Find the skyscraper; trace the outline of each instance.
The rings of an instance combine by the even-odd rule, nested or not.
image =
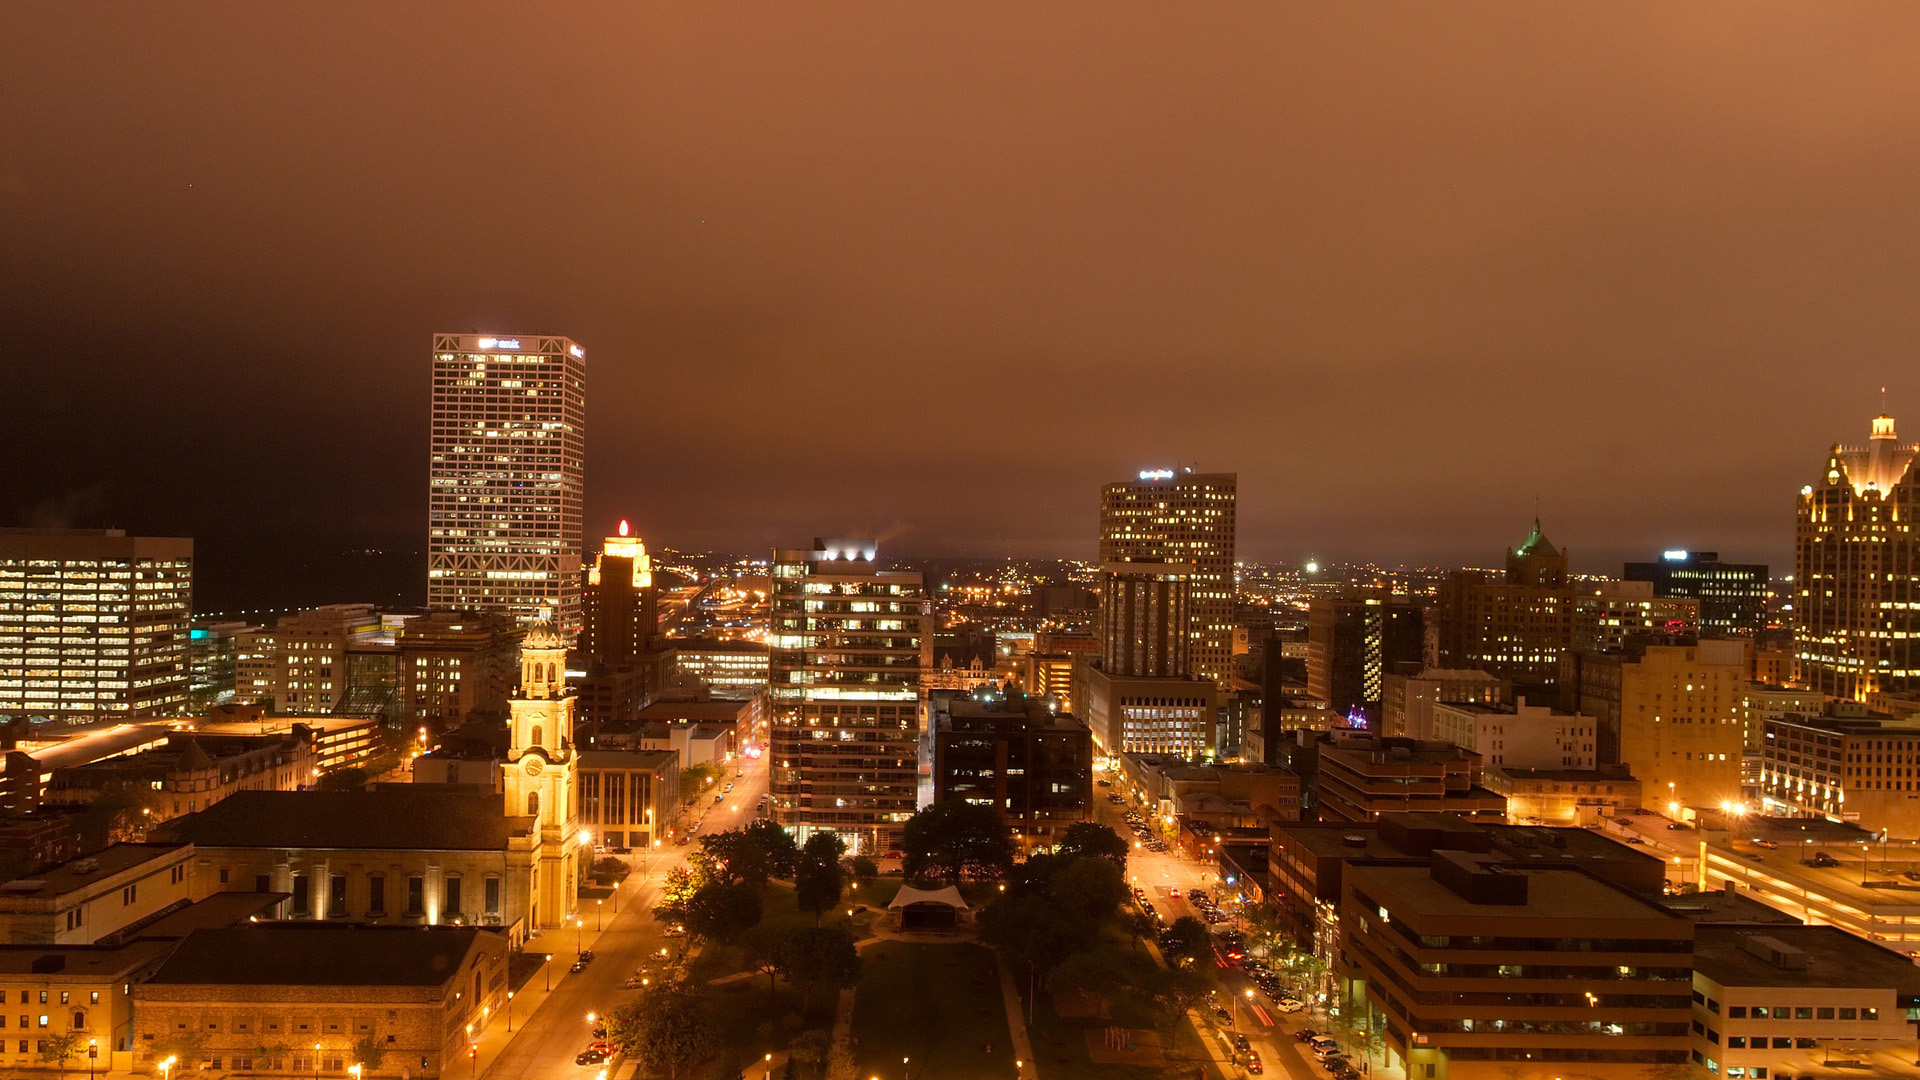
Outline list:
[[[1187,670],[1142,672],[1138,674],[1192,674],[1211,679],[1222,689],[1231,688],[1233,606],[1235,591],[1236,473],[1199,474],[1188,470],[1143,470],[1136,481],[1112,483],[1102,488],[1099,559],[1102,569],[1102,633],[1115,621],[1107,606],[1124,578],[1138,579],[1144,568],[1147,579],[1186,575],[1185,590],[1163,589],[1150,595],[1140,592],[1139,618],[1177,619],[1178,591],[1184,591],[1190,650]],[[1120,657],[1108,656],[1109,672]],[[1153,623],[1141,621],[1143,635]],[[1125,564],[1152,564],[1143,568]]]
[[[617,536],[606,537],[595,563],[582,571],[583,620],[577,649],[587,660],[612,664],[630,661],[648,648],[657,629],[657,596],[652,577],[652,562],[641,539],[631,535],[628,521],[620,521]]]
[[[1342,717],[1360,710],[1377,733],[1382,716],[1384,676],[1403,664],[1420,665],[1424,649],[1424,619],[1421,607],[1404,596],[1359,595],[1336,598],[1314,598],[1309,604],[1308,691]]]
[[[1802,488],[1797,509],[1794,594],[1796,664],[1800,681],[1828,695],[1865,702],[1875,692],[1904,692],[1920,689],[1920,555],[1911,520],[1920,502],[1920,476],[1911,468],[1920,446],[1899,443],[1891,415],[1875,417],[1866,447],[1833,446],[1819,482]]]
[[[184,538],[130,537],[118,529],[0,529],[0,722],[23,716],[35,722],[109,716],[167,715],[184,711],[190,696],[189,636],[192,600],[193,540]]]
[[[1440,588],[1429,667],[1483,669],[1526,688],[1550,685],[1558,675],[1559,655],[1573,645],[1574,589],[1568,578],[1568,557],[1546,538],[1537,517],[1530,534],[1519,547],[1506,553],[1506,572],[1499,579],[1477,570],[1453,570]]]
[[[563,634],[578,631],[584,461],[584,349],[566,337],[435,334],[433,363],[428,602],[430,607],[508,613],[527,623],[550,608]]]
[[[870,853],[895,848],[903,824],[917,810],[919,751],[923,698],[920,675],[931,664],[932,626],[922,573],[879,569],[873,539],[818,539],[812,549],[777,549],[770,572],[769,680],[772,703],[770,806],[774,822],[794,828],[801,841],[815,831],[837,831],[854,851]]]

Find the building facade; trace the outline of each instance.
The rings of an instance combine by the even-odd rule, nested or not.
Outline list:
[[[1092,787],[1090,735],[1086,727],[1068,715],[1055,712],[1040,700],[1016,694],[1004,698],[935,691],[931,710],[933,802],[957,799],[994,806],[1030,848],[1053,843],[1066,827],[1088,817]]]
[[[1185,586],[1163,581],[1160,598],[1142,597],[1164,607],[1184,607],[1190,645],[1186,665],[1174,664],[1170,671],[1131,671],[1109,654],[1109,670],[1122,674],[1199,675],[1224,689],[1231,686],[1233,617],[1235,589],[1237,475],[1162,469],[1141,472],[1137,480],[1105,485],[1102,489],[1099,558],[1103,577],[1117,573],[1117,564],[1145,563],[1147,576],[1177,576],[1181,571],[1154,569],[1155,565],[1184,567]],[[1104,613],[1109,588],[1103,583],[1101,591]],[[1178,618],[1170,610],[1163,618]],[[1111,621],[1103,612],[1102,625]]]
[[[428,554],[429,607],[505,613],[527,623],[549,609],[566,635],[578,631],[584,473],[584,349],[566,337],[434,334]]]
[[[1595,719],[1587,716],[1563,712],[1543,705],[1529,705],[1523,696],[1512,705],[1479,703],[1435,703],[1432,710],[1431,738],[1478,752],[1487,766],[1532,769],[1588,770],[1595,766]]]
[[[1722,562],[1715,551],[1667,550],[1658,561],[1625,563],[1623,578],[1652,583],[1656,596],[1693,599],[1699,603],[1699,624],[1701,632],[1715,636],[1756,635],[1768,627],[1769,578],[1767,565]]]
[[[1920,688],[1920,548],[1910,518],[1920,500],[1920,477],[1911,467],[1920,446],[1899,443],[1892,416],[1875,417],[1867,447],[1833,446],[1818,482],[1802,488],[1798,502],[1793,593],[1796,659],[1799,682],[1826,695],[1864,702],[1877,691],[1906,692]]]
[[[189,638],[192,606],[193,541],[182,538],[129,537],[122,530],[32,529],[0,529],[0,721],[23,719],[34,722],[180,714],[186,710],[190,696]]]
[[[771,819],[794,830],[802,841],[815,830],[839,832],[853,852],[893,850],[905,822],[918,809],[919,747],[924,702],[919,675],[931,662],[932,626],[922,573],[879,569],[873,540],[819,539],[811,549],[781,549],[774,553],[770,579],[769,669],[771,706]]]
[[[1547,540],[1537,518],[1531,533],[1520,546],[1506,554],[1506,572],[1497,578],[1477,570],[1453,571],[1441,585],[1436,608],[1436,624],[1427,661],[1428,667],[1481,669],[1526,688],[1550,685],[1556,677],[1560,654],[1573,645],[1574,589],[1568,577],[1568,556]]]
[[[1381,719],[1385,676],[1403,664],[1420,664],[1426,643],[1422,608],[1401,596],[1320,597],[1310,601],[1308,619],[1308,692],[1341,716],[1359,716],[1376,725]]]
[[[1641,782],[1645,808],[1677,817],[1687,808],[1718,808],[1742,799],[1744,739],[1738,705],[1745,687],[1745,640],[1704,640],[1692,645],[1645,645],[1618,652],[1570,651],[1563,660],[1560,690],[1562,707],[1596,718],[1599,764],[1627,766]]]
[[[618,535],[605,538],[602,550],[592,566],[583,569],[581,586],[583,621],[576,651],[586,662],[612,665],[628,663],[651,647],[658,623],[657,591],[653,583],[652,562],[641,539],[630,535],[629,522],[621,520],[618,527]]]
[[[1447,743],[1388,738],[1346,737],[1319,746],[1317,806],[1323,821],[1369,821],[1384,813],[1441,812],[1497,820],[1505,818],[1505,801],[1483,785],[1483,760],[1478,753]]]
[[[562,925],[575,906],[573,895],[581,878],[583,841],[578,829],[578,756],[574,735],[574,700],[565,683],[565,642],[552,622],[536,621],[522,643],[520,689],[510,701],[509,743],[501,774],[506,814],[531,818],[540,838],[532,871],[538,879],[533,917],[540,928]]]

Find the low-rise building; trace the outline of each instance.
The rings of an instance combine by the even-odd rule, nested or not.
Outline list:
[[[163,747],[56,771],[43,799],[50,804],[86,805],[115,789],[152,792],[143,806],[153,824],[203,810],[240,791],[293,791],[314,783],[320,771],[314,756],[314,734],[307,726],[298,724],[277,734],[241,735],[171,734]]]
[[[1487,766],[1532,769],[1591,770],[1595,764],[1595,720],[1591,717],[1561,711],[1542,705],[1530,705],[1523,695],[1513,705],[1477,702],[1434,702],[1431,707],[1431,738],[1477,752]]]
[[[769,675],[769,648],[764,642],[713,638],[676,638],[663,640],[659,646],[670,655],[669,674],[689,677],[710,687],[716,696],[741,699],[750,697],[767,686]]]
[[[1637,812],[1643,798],[1640,784],[1623,765],[1592,769],[1538,769],[1493,766],[1483,774],[1487,788],[1506,799],[1508,819],[1515,823],[1588,826],[1623,812]]]
[[[674,750],[587,750],[580,753],[578,783],[580,803],[579,825],[590,832],[596,845],[610,849],[649,848],[655,841],[667,839],[679,795],[680,755]]]
[[[1446,812],[1495,819],[1505,818],[1505,800],[1484,786],[1482,755],[1449,743],[1369,736],[1363,732],[1337,731],[1319,747],[1317,805],[1322,820],[1366,821],[1388,812]]]
[[[1416,674],[1389,672],[1382,676],[1383,690],[1381,735],[1421,739],[1433,738],[1431,726],[1432,709],[1435,703],[1448,702],[1495,704],[1509,701],[1513,698],[1512,683],[1482,670],[1428,668]]]
[[[1765,812],[1820,817],[1857,824],[1871,833],[1885,833],[1904,839],[1920,837],[1920,726],[1892,724],[1885,716],[1839,715],[1809,716],[1789,714],[1764,721],[1766,741],[1762,756],[1762,795]],[[1857,706],[1843,712],[1865,712]]]
[[[1730,1080],[1778,1080],[1835,1074],[1835,1068],[1864,1076],[1920,1076],[1914,1060],[1913,1010],[1920,1009],[1920,969],[1906,956],[1830,925],[1698,925],[1694,943],[1691,1062]]]
[[[115,946],[0,946],[0,993],[7,1006],[0,1009],[0,1067],[15,1076],[47,1068],[41,1054],[49,1036],[76,1036],[75,1055],[61,1064],[66,1068],[97,1067],[100,1073],[131,1070],[135,1056],[133,987],[150,975],[174,946],[172,941],[146,940]]]
[[[270,923],[191,933],[146,980],[133,986],[136,1066],[145,1071],[171,1056],[174,1072],[214,1071],[343,1074],[357,1064],[360,1076],[440,1077],[464,1065],[470,1040],[503,1013],[506,995],[508,942],[501,934],[473,928],[438,927],[433,929]]]
[[[1350,1005],[1363,1008],[1370,1029],[1383,1033],[1388,1063],[1415,1077],[1443,1080],[1503,1080],[1512,1075],[1594,1075],[1625,1078],[1689,1060],[1693,924],[1638,896],[1574,869],[1536,869],[1465,851],[1435,851],[1425,865],[1349,864],[1345,869],[1340,914],[1342,950],[1354,967],[1345,988]]]
[[[93,854],[44,870],[35,876],[0,884],[0,942],[14,946],[92,945],[201,899],[211,890],[195,879],[193,845],[180,843],[115,844]]]
[[[291,717],[277,716],[261,705],[225,705],[210,710],[205,720],[193,726],[198,734],[214,736],[243,735],[262,736],[291,733],[295,727],[305,728],[313,740],[312,767],[324,772],[337,768],[355,765],[376,754],[382,747],[382,725],[377,718],[344,715]]]
[[[1130,676],[1110,674],[1098,666],[1082,662],[1076,669],[1079,679],[1074,695],[1076,702],[1084,702],[1084,718],[1100,753],[1110,756],[1125,753],[1171,754],[1196,758],[1212,754],[1216,746],[1215,725],[1218,689],[1211,679],[1164,676]]]

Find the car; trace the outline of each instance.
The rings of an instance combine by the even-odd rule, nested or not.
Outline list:
[[[1225,1008],[1216,1006],[1213,1010],[1216,1017],[1222,1022],[1231,1024],[1233,1020],[1232,1014]]]
[[[1773,850],[1779,847],[1779,843],[1769,840],[1756,838],[1750,841],[1751,846],[1768,850]]]
[[[1920,871],[1912,870],[1904,871],[1901,875],[1909,881],[1920,882]]]
[[[1203,889],[1195,887],[1188,890],[1187,895],[1190,900],[1197,901],[1205,898],[1207,894]]]
[[[1275,1000],[1275,1007],[1278,1011],[1289,1014],[1301,1011],[1305,1008],[1304,1002],[1290,997],[1282,997]]]
[[[593,1047],[589,1048],[577,1055],[575,1060],[577,1065],[593,1065],[605,1062],[608,1056],[604,1051]]]
[[[1307,1045],[1316,1055],[1324,1058],[1328,1054],[1339,1052],[1339,1043],[1334,1039],[1324,1035],[1317,1035],[1308,1041]]]
[[[1808,861],[1809,865],[1816,867],[1836,867],[1840,865],[1839,861],[1831,855],[1823,851],[1817,853]]]
[[[1359,1080],[1361,1073],[1349,1063],[1342,1063],[1329,1071],[1336,1080]]]
[[[1293,1033],[1296,1040],[1304,1043],[1309,1042],[1322,1034],[1316,1030],[1309,1028],[1303,1028]]]
[[[1625,838],[1625,843],[1632,845],[1645,845],[1648,841],[1638,836],[1629,836]]]
[[[1670,831],[1693,831],[1693,826],[1687,823],[1681,822],[1671,822],[1664,827]]]
[[[1250,1050],[1247,1054],[1248,1059],[1246,1067],[1248,1072],[1257,1075],[1263,1073],[1263,1064],[1258,1053]]]
[[[577,959],[569,968],[570,973],[579,973],[585,970],[588,965],[588,961],[584,959]]]
[[[718,804],[724,802],[724,794],[716,794],[713,799],[713,804]]]
[[[1251,1047],[1248,1039],[1246,1035],[1238,1033],[1234,1033],[1231,1037],[1234,1046],[1237,1051],[1244,1054],[1250,1051]]]
[[[1096,785],[1100,787],[1110,787],[1111,785],[1110,781],[1104,780],[1096,780]]]

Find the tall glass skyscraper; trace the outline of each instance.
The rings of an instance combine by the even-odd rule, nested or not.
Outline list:
[[[0,722],[23,716],[34,722],[184,713],[189,702],[193,541],[187,538],[130,537],[118,529],[0,529]]]
[[[579,629],[584,469],[584,350],[569,338],[544,335],[485,335],[435,334],[433,348],[428,604],[435,608],[503,612],[529,623],[547,608],[569,637]]]

